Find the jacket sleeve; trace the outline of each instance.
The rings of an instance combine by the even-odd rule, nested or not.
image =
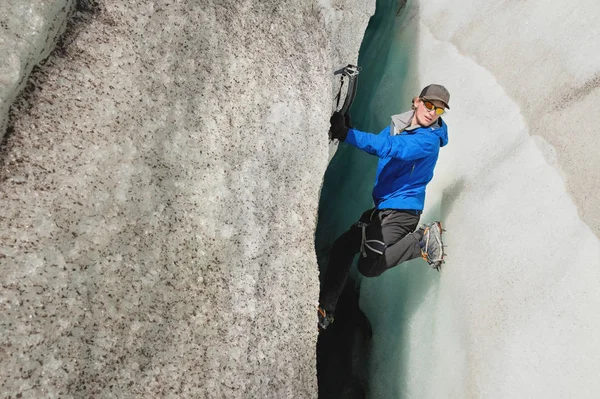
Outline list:
[[[383,158],[391,157],[408,161],[423,158],[439,150],[439,138],[434,134],[413,134],[390,136],[389,132],[390,128],[389,126],[378,135],[364,132],[354,129],[349,129],[345,142],[354,146],[370,154]]]

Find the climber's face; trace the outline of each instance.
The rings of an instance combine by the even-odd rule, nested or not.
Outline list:
[[[413,120],[413,124],[415,123],[421,126],[429,126],[435,122],[445,111],[445,104],[438,100],[430,100],[420,97],[414,99],[415,116],[415,120]]]

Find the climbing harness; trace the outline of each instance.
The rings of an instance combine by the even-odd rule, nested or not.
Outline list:
[[[383,241],[371,239],[367,240],[366,234],[366,230],[371,224],[373,220],[373,216],[377,213],[377,209],[375,207],[370,215],[369,221],[365,221],[359,220],[356,224],[356,226],[362,229],[362,237],[360,250],[362,257],[367,257],[367,248],[373,252],[382,255],[385,250],[387,246]]]

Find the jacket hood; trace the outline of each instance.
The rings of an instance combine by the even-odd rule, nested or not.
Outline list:
[[[391,135],[397,135],[406,130],[426,129],[430,130],[440,138],[440,146],[442,147],[448,144],[448,130],[446,124],[441,117],[437,119],[435,123],[427,127],[422,127],[420,126],[412,129],[408,128],[414,115],[414,111],[410,110],[401,114],[393,115],[391,118]]]

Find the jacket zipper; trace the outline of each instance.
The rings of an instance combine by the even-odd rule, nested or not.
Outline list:
[[[412,177],[416,164],[413,164],[410,175],[410,177]]]

